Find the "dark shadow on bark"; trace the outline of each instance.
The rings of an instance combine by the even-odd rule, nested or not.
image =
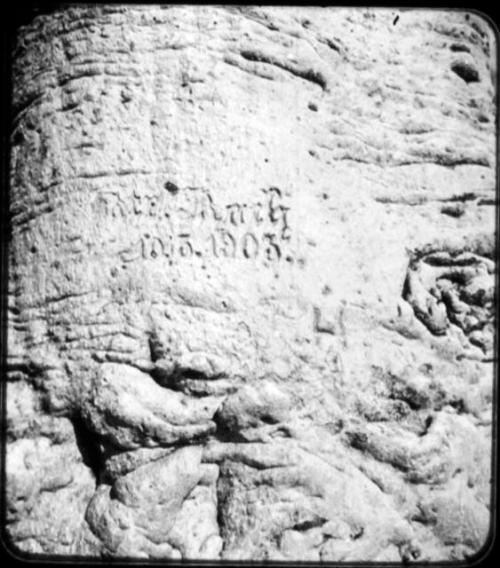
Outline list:
[[[72,420],[77,446],[81,454],[83,462],[86,466],[90,468],[94,475],[96,480],[96,486],[100,483],[101,479],[103,460],[102,452],[94,434],[89,430],[80,416],[74,416]]]

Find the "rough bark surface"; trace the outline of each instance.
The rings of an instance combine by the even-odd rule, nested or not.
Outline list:
[[[13,119],[11,143],[11,239],[9,255],[7,454],[8,532],[16,550],[27,553],[140,558],[423,561],[465,558],[481,550],[489,535],[495,296],[495,45],[491,28],[480,16],[459,11],[228,7],[78,6],[41,15],[19,29],[13,63]]]

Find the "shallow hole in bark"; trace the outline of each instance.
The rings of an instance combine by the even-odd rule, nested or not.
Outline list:
[[[467,63],[463,62],[458,62],[451,65],[451,70],[461,78],[467,83],[475,82],[479,82],[479,73],[474,67]]]

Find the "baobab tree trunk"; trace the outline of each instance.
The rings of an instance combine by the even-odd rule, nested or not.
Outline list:
[[[11,146],[7,385],[7,533],[17,553],[145,558],[360,561],[457,560],[480,551],[489,535],[495,269],[494,254],[496,45],[490,23],[479,15],[457,11],[258,7],[126,6],[59,7],[19,26],[13,57],[13,116]]]

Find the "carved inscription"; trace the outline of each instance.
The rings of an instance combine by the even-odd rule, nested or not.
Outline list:
[[[183,191],[167,191],[146,194],[135,191],[127,200],[114,191],[100,194],[97,202],[100,214],[114,218],[133,219],[144,228],[139,240],[124,256],[125,261],[141,256],[147,260],[166,259],[170,260],[200,257],[259,260],[274,262],[284,259],[289,262],[293,260],[289,250],[291,235],[289,220],[290,207],[285,205],[282,191],[276,187],[260,190],[259,198],[250,203],[233,202],[222,205],[216,203],[209,190],[199,188],[188,188]]]

